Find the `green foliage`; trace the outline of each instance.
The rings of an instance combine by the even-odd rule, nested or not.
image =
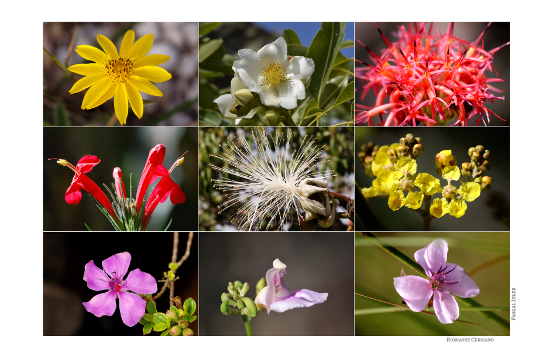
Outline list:
[[[281,35],[286,40],[288,56],[302,56],[312,59],[315,64],[315,69],[306,92],[306,98],[298,101],[296,109],[276,108],[262,105],[256,95],[256,103],[252,104],[237,105],[232,112],[235,116],[226,116],[220,113],[217,105],[214,100],[224,94],[230,94],[230,81],[234,77],[233,62],[240,59],[232,54],[227,54],[225,42],[230,43],[232,39],[225,39],[218,36],[228,33],[223,31],[228,25],[217,23],[206,23],[199,26],[199,124],[206,126],[235,125],[237,119],[241,119],[239,125],[243,126],[272,125],[309,125],[316,126],[325,125],[343,125],[354,126],[354,108],[348,104],[353,103],[353,59],[345,57],[339,50],[354,46],[352,40],[343,41],[346,23],[324,23],[309,46],[302,43],[297,33],[291,29],[285,29]],[[273,124],[278,120],[272,116],[265,117],[269,110],[275,110],[282,114],[278,124]],[[253,109],[258,109],[252,118],[242,118]],[[244,38],[240,49],[247,48]]]
[[[183,307],[172,306],[165,313],[157,312],[156,308],[155,301],[149,300],[146,308],[146,312],[139,323],[143,325],[143,335],[149,334],[151,331],[162,332],[160,336],[184,336],[193,335],[193,332],[188,328],[189,324],[193,322],[197,319],[197,315],[193,315],[196,310],[196,300],[189,298],[183,303]]]

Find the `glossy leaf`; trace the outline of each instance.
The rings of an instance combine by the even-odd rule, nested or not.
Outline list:
[[[148,301],[146,308],[148,314],[153,314],[157,313],[156,305],[155,301],[152,300]]]
[[[184,310],[186,311],[187,315],[192,315],[194,314],[196,310],[196,305],[197,307],[195,300],[191,298],[189,298],[185,300],[184,305]]]
[[[166,323],[155,323],[153,327],[154,331],[156,331],[158,332],[166,330],[168,326],[167,325]]]
[[[354,41],[352,40],[345,40],[345,42],[344,40],[340,46],[340,50],[341,49],[349,48],[354,46]]]
[[[286,29],[282,32],[282,36],[285,40],[287,44],[288,45],[292,44],[296,44],[301,45],[301,42],[297,34],[291,29]]]
[[[143,331],[143,335],[146,335],[150,333],[153,328],[155,324],[153,323],[149,323],[145,325],[144,324]]]
[[[199,46],[199,63],[202,62],[207,59],[219,49],[223,44],[223,39],[214,39],[206,43]]]
[[[315,70],[311,78],[311,82],[308,89],[319,104],[321,95],[326,84],[329,79],[330,72],[343,40],[346,23],[340,22],[335,23],[322,23],[322,28],[317,33],[308,50],[307,57],[313,59],[315,63]]]
[[[211,23],[206,23],[202,25],[199,26],[199,36],[201,37],[214,30],[220,26],[222,24],[218,22],[209,22]]]
[[[153,316],[153,322],[156,324],[167,324],[169,321],[168,317],[163,313],[155,313]]]

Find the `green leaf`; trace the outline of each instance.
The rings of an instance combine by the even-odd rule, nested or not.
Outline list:
[[[215,111],[209,110],[201,110],[203,109],[199,110],[199,125],[204,126],[219,126],[221,122],[222,118],[221,114]]]
[[[335,107],[350,100],[354,99],[354,82],[350,82],[342,91],[338,96],[333,106],[334,107]]]
[[[207,109],[213,108],[217,105],[214,101],[220,94],[220,90],[215,84],[211,83],[205,78],[199,78],[199,107]]]
[[[184,303],[184,307],[183,307],[187,314],[188,315],[192,315],[194,314],[196,310],[196,305],[197,307],[195,300],[192,298],[187,298]]]
[[[57,102],[56,105],[54,117],[56,126],[69,126],[70,122],[66,112],[66,108],[62,102]]]
[[[86,227],[88,231],[92,231],[88,226],[85,222],[85,227]]]
[[[148,301],[146,308],[148,314],[153,314],[157,313],[156,305],[155,301],[152,300]]]
[[[299,38],[297,34],[291,29],[286,29],[282,32],[282,36],[285,40],[287,44],[287,45],[294,44],[301,45],[300,39]]]
[[[211,70],[209,71],[224,73],[222,74],[234,76],[234,72],[231,65],[222,61],[223,62],[216,61],[206,60],[200,63],[200,69]],[[201,73],[199,71],[199,77],[203,77]]]
[[[308,48],[304,46],[296,44],[291,44],[287,46],[287,55],[296,56],[307,56]]]
[[[170,329],[167,329],[163,332],[162,332],[160,336],[168,336],[169,334]]]
[[[143,335],[146,335],[150,333],[154,326],[154,324],[153,323],[149,323],[145,325],[144,324],[143,331]]]
[[[155,323],[153,327],[154,331],[160,332],[161,331],[166,330],[168,326],[167,325],[166,323]]]
[[[197,319],[197,316],[195,315],[191,316],[184,316],[183,318],[185,321],[192,322]]]
[[[163,313],[155,313],[153,316],[153,322],[156,324],[165,324],[169,323],[169,318]]]
[[[298,112],[300,119],[302,119],[307,112],[312,108],[317,108],[317,102],[315,99],[311,99],[308,103],[301,107]]]
[[[323,113],[322,112],[322,110],[318,108],[310,108],[304,118],[308,118],[317,114]]]
[[[341,43],[340,48],[341,49],[349,48],[354,46],[354,41],[352,40],[346,40]]]
[[[220,26],[222,24],[218,22],[209,22],[211,23],[206,23],[202,25],[199,26],[199,36],[201,37],[214,30]]]
[[[143,317],[141,318],[147,322],[153,322],[153,315],[148,313],[145,313]]]
[[[199,46],[199,63],[202,62],[207,59],[217,51],[223,44],[223,39],[214,39],[206,43]]]
[[[225,77],[225,74],[223,72],[219,71],[209,70],[199,69],[199,77],[204,78],[221,78]]]
[[[392,307],[378,307],[366,309],[362,309],[356,310],[354,311],[355,316],[362,315],[372,314],[385,313],[392,312],[409,311],[409,308],[400,307],[394,306],[390,306]]]
[[[351,63],[353,59],[348,58],[341,54],[341,52],[338,52],[332,68],[340,66],[346,63]]]
[[[315,64],[315,70],[311,78],[309,90],[315,99],[320,103],[320,98],[324,88],[328,80],[333,64],[343,40],[346,23],[336,22],[338,23],[322,23],[322,28],[317,33],[308,50],[307,57],[313,59]]]

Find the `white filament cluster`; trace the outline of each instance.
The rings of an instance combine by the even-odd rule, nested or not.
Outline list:
[[[257,128],[252,131],[253,145],[249,144],[243,132],[237,134],[236,139],[229,139],[224,146],[220,145],[222,152],[209,155],[228,163],[223,168],[210,164],[212,168],[226,174],[237,176],[241,180],[235,180],[225,177],[213,180],[215,188],[227,194],[227,200],[219,206],[220,213],[236,204],[244,203],[231,218],[232,222],[236,221],[240,230],[261,229],[264,220],[269,219],[265,229],[272,228],[277,224],[280,230],[291,216],[292,208],[296,211],[299,218],[303,219],[300,209],[325,215],[325,208],[322,203],[308,198],[315,193],[328,191],[328,180],[333,177],[330,171],[320,172],[320,166],[329,160],[322,158],[326,146],[317,147],[312,136],[306,136],[300,144],[300,148],[291,153],[290,146],[291,130],[287,128],[285,137],[283,131],[276,130],[270,134],[263,128]]]

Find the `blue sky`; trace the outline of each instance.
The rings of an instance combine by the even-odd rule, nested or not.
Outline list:
[[[304,46],[309,46],[314,37],[319,29],[321,29],[321,22],[257,22],[256,25],[268,31],[281,34],[283,30],[289,28],[295,31]],[[353,22],[348,22],[345,31],[344,40],[354,40],[354,26]],[[353,57],[355,48],[351,47],[341,51],[347,57]]]

